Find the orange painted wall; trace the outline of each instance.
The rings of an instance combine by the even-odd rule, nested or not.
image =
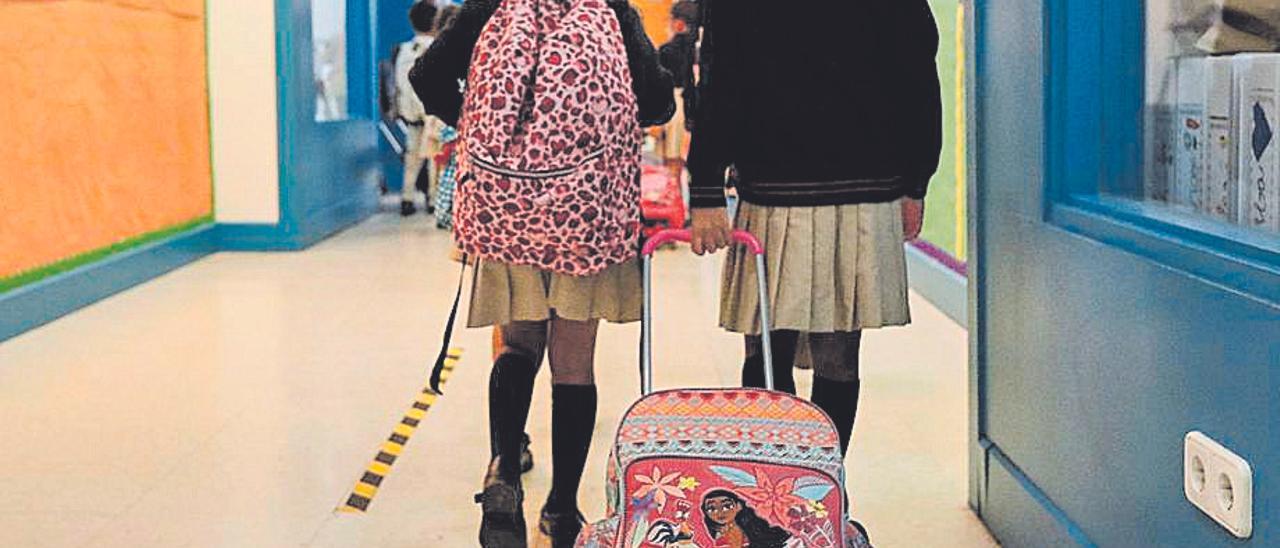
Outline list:
[[[661,45],[670,39],[671,35],[670,28],[670,12],[673,0],[632,0],[633,4],[640,10],[643,16],[647,33],[656,45]]]
[[[12,276],[126,240],[202,218],[212,213],[204,15],[204,0],[0,0],[0,187],[0,278]]]

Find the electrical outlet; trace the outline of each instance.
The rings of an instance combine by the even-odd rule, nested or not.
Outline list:
[[[1242,458],[1200,432],[1194,431],[1186,434],[1184,446],[1184,494],[1190,502],[1238,538],[1249,538],[1252,533],[1252,511],[1253,501],[1252,470],[1250,464]]]

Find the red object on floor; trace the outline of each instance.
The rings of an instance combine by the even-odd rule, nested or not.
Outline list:
[[[686,214],[681,177],[672,175],[672,169],[665,166],[644,165],[642,173],[641,188],[641,212],[645,225],[645,236],[651,236],[662,229],[671,228],[679,229],[685,226]]]

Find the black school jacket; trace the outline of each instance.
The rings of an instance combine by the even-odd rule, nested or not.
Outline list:
[[[738,193],[747,202],[770,206],[814,206],[893,201],[904,196],[922,198],[938,165],[942,142],[941,98],[935,58],[940,37],[927,0],[704,0],[704,35],[699,103],[689,162],[693,207],[723,207],[726,168],[734,164],[739,174]]]

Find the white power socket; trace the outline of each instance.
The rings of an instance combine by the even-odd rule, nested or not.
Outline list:
[[[1184,494],[1190,502],[1238,538],[1248,538],[1252,534],[1253,500],[1252,471],[1250,464],[1242,458],[1200,432],[1194,431],[1186,434],[1184,448]]]

